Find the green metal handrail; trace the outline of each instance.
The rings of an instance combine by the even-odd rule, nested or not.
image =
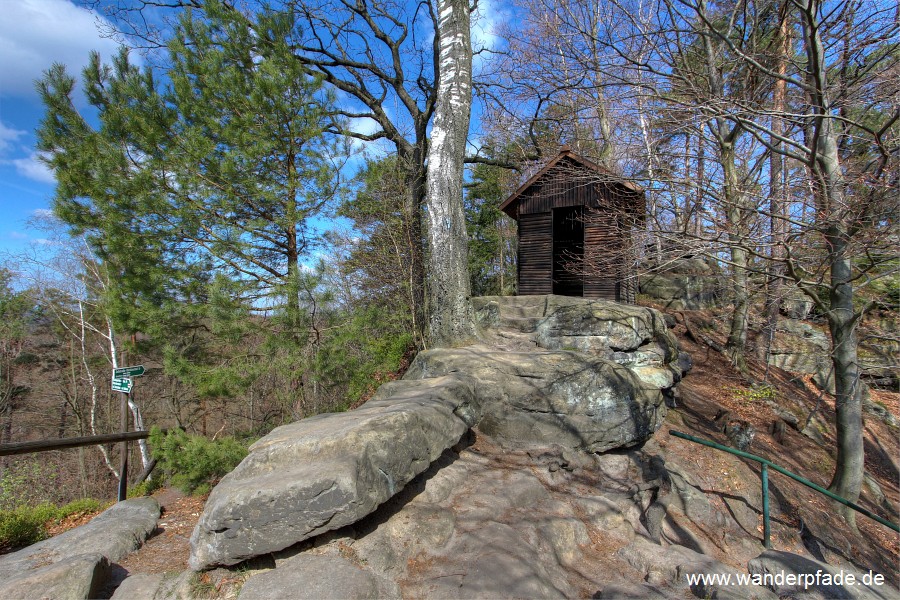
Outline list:
[[[761,473],[764,535],[764,544],[767,549],[771,549],[769,510],[768,477],[768,468],[771,468],[828,497],[870,518],[895,531],[900,532],[900,526],[885,519],[822,487],[779,466],[764,458],[707,440],[699,438],[674,430],[669,430],[670,435],[726,452],[761,463]]]

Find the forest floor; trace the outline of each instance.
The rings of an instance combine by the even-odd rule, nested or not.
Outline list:
[[[681,398],[678,407],[670,411],[662,428],[655,435],[655,441],[665,450],[697,465],[709,489],[704,489],[712,503],[723,503],[736,496],[748,498],[759,495],[758,464],[748,463],[749,468],[730,468],[734,463],[731,456],[669,435],[670,428],[729,445],[715,417],[723,409],[752,424],[757,433],[749,452],[768,458],[826,488],[834,469],[834,397],[813,386],[811,378],[769,367],[750,357],[746,376],[738,373],[723,355],[687,334],[686,321],[692,329],[702,328],[705,338],[724,344],[725,322],[711,311],[678,311],[674,330],[683,349],[691,355],[694,367],[679,385]],[[772,526],[774,548],[796,553],[805,550],[828,560],[833,557],[879,568],[897,586],[900,560],[900,536],[864,516],[857,517],[858,533],[851,532],[825,497],[774,472],[770,477],[773,501]],[[154,493],[164,510],[157,529],[140,550],[121,561],[122,574],[179,572],[187,569],[190,536],[207,498],[185,496],[176,490],[166,489]],[[900,443],[897,429],[868,414],[865,418],[866,468],[894,508],[900,507]],[[777,395],[820,414],[819,430],[824,446],[792,428],[787,428],[782,444],[768,431],[776,415],[768,405],[753,397],[751,384],[765,380]],[[872,390],[870,397],[900,420],[900,393]],[[897,514],[887,514],[868,488],[859,503],[866,508],[896,522]],[[757,530],[746,533],[760,539],[763,524],[760,514]]]

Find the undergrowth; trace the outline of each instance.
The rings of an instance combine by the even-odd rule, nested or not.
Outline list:
[[[80,516],[97,512],[105,507],[101,501],[90,498],[85,498],[74,501],[60,507],[49,503],[42,503],[35,506],[20,506],[14,509],[0,511],[0,551],[5,552],[20,547],[29,545],[45,539],[48,535],[47,526],[53,523],[58,523],[69,517]]]

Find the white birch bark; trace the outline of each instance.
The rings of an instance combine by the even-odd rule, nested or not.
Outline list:
[[[431,345],[444,345],[467,339],[474,335],[473,315],[471,306],[467,256],[467,240],[462,191],[465,148],[470,118],[472,91],[472,52],[470,34],[470,17],[468,0],[437,0],[438,20],[438,88],[428,158],[426,207],[428,216],[430,329]]]
[[[95,378],[87,362],[86,339],[86,324],[83,307],[83,303],[79,300],[78,304],[79,312],[81,355],[91,392],[90,426],[92,435],[98,435],[96,424],[97,398],[98,390]],[[103,458],[105,465],[113,474],[118,479],[120,474],[114,467],[111,462],[108,453],[103,445],[99,444],[95,447],[97,447]]]

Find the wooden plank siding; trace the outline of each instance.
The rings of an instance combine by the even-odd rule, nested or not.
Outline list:
[[[501,209],[519,223],[518,249],[518,294],[525,295],[557,293],[633,303],[636,285],[632,252],[632,228],[643,225],[645,212],[644,190],[630,181],[617,177],[606,169],[580,157],[564,146],[560,154],[534,175],[501,205]],[[563,224],[563,220],[570,220],[571,207],[584,207],[583,228]],[[584,269],[579,273],[578,258],[583,258]]]
[[[521,215],[519,219],[518,269],[519,295],[535,295],[552,293],[552,216],[550,212],[535,214]]]
[[[565,173],[561,171],[551,172],[546,178],[525,193],[519,203],[518,210],[520,215],[524,214],[545,213],[555,208],[582,206],[599,206],[597,195],[599,186],[594,182],[588,179],[581,181],[573,181],[565,179]]]
[[[586,217],[585,230],[585,261],[590,265],[598,267],[589,269],[585,276],[583,297],[605,299],[615,301],[620,301],[621,261],[621,253],[623,242],[614,216],[610,215],[606,218],[597,211],[593,211]]]

